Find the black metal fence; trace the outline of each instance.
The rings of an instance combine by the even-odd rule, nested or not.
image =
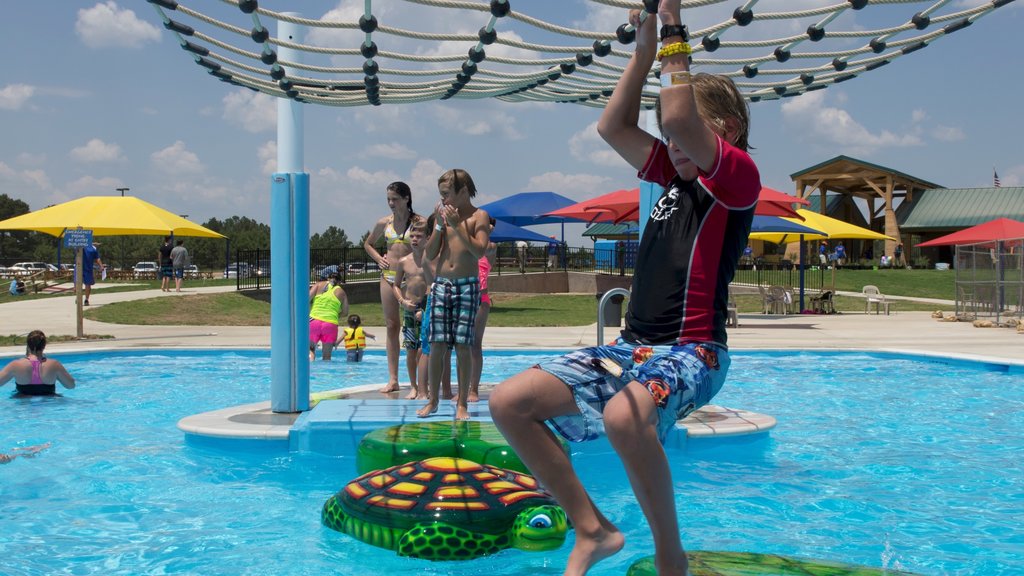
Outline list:
[[[560,270],[625,276],[634,274],[636,258],[636,246],[623,244],[611,249],[557,246],[553,251],[545,246],[519,248],[513,243],[500,243],[497,248],[492,274],[499,275],[537,273]],[[341,275],[343,282],[377,279],[380,274],[379,265],[361,248],[310,249],[310,282],[320,280],[335,272]],[[239,250],[235,260],[224,273],[226,277],[237,278],[237,289],[270,289],[270,250]],[[741,263],[733,282],[752,285],[798,287],[800,283],[800,267],[787,261],[777,262]],[[826,283],[826,270],[807,266],[804,271],[804,285],[807,290],[821,289]]]

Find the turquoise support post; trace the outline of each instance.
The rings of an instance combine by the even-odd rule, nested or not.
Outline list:
[[[309,410],[308,318],[309,314],[309,174],[304,172],[304,117],[302,104],[292,99],[280,98],[278,102],[277,134],[278,138],[277,172],[272,176],[271,206],[271,408],[273,412],[291,413]],[[277,38],[296,44],[301,40],[301,27],[294,22],[279,21]],[[298,62],[301,55],[299,50],[281,45],[278,51],[279,61]],[[286,74],[293,72],[285,67]]]
[[[271,408],[273,412],[291,413],[309,410],[308,320],[309,312],[308,290],[309,277],[309,175],[304,173],[276,173],[272,177],[271,200]]]

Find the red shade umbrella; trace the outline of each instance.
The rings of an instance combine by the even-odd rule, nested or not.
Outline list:
[[[803,218],[792,208],[792,204],[809,205],[809,201],[805,199],[800,198],[766,187],[762,187],[758,199],[758,204],[755,210],[755,215],[770,216],[775,216],[797,218],[803,221]]]
[[[925,242],[917,244],[918,247],[949,245],[978,244],[989,242],[1024,238],[1024,223],[1004,217],[980,224]]]
[[[588,221],[588,223],[601,222],[607,222],[620,223],[626,221],[637,221],[639,210],[639,187],[628,190],[618,190],[546,213],[545,215],[572,218],[577,218]]]
[[[639,221],[639,188],[626,190],[618,190],[546,213],[545,216],[553,216],[583,219],[589,223],[602,222],[620,223],[624,221]],[[809,205],[807,200],[798,198],[767,187],[762,187],[755,214],[765,216],[778,216],[804,219],[792,207],[793,203]]]

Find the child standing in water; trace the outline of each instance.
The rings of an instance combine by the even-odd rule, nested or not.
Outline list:
[[[475,318],[480,299],[478,261],[486,253],[490,232],[488,213],[472,205],[477,190],[471,177],[465,170],[453,169],[446,172],[439,178],[438,187],[441,200],[437,205],[434,232],[426,245],[426,257],[430,259],[439,258],[431,294],[432,300],[430,338],[432,349],[428,373],[429,397],[427,405],[417,412],[418,417],[426,417],[436,412],[444,359],[451,345],[455,347],[458,384],[456,420],[469,420],[468,400],[472,362],[472,352]]]
[[[361,362],[366,346],[366,337],[375,340],[374,335],[364,330],[361,326],[361,320],[360,316],[356,314],[351,314],[347,320],[348,326],[344,328],[342,336],[337,343],[343,342],[346,350],[346,358],[347,362]]]

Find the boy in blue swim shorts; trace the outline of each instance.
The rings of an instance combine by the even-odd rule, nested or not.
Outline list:
[[[624,547],[624,535],[604,516],[584,488],[555,434],[577,442],[606,435],[623,463],[637,499],[651,528],[656,569],[660,575],[685,575],[689,565],[682,545],[670,470],[663,444],[678,419],[708,403],[723,385],[730,364],[725,327],[729,285],[745,248],[760,187],[759,172],[746,151],[749,117],[743,97],[729,78],[689,72],[687,31],[680,17],[680,0],[659,1],[660,36],[653,14],[641,21],[638,10],[630,11],[629,22],[637,28],[635,53],[625,69],[598,123],[598,132],[621,157],[638,170],[639,177],[664,189],[644,223],[624,329],[615,343],[583,349],[533,367],[499,384],[488,401],[494,422],[531,472],[565,509],[577,535],[564,574],[578,576]],[[656,56],[661,62],[662,88],[656,108],[663,141],[637,126],[644,87]]]
[[[435,209],[435,223],[434,230],[427,242],[425,251],[428,261],[437,258],[434,281],[431,288],[430,333],[431,352],[428,373],[428,404],[417,412],[418,417],[427,417],[437,411],[444,360],[450,347],[455,347],[458,379],[458,393],[456,403],[456,420],[469,420],[468,405],[475,317],[480,299],[478,262],[487,249],[490,234],[489,217],[486,211],[473,206],[471,200],[477,192],[471,176],[464,170],[453,169],[445,172],[438,180],[438,187],[441,198]]]

